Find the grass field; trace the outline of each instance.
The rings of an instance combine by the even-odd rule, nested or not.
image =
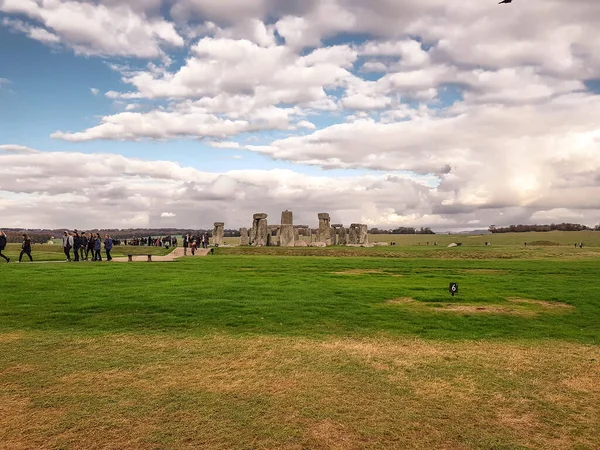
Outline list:
[[[214,257],[182,259],[172,263],[0,265],[0,448],[269,448],[302,449],[306,448],[593,449],[600,447],[600,252],[593,248],[550,247],[528,248],[497,244],[488,248],[474,245],[455,249],[421,246],[316,249],[218,249]],[[459,295],[452,298],[447,289],[450,281],[459,283]]]

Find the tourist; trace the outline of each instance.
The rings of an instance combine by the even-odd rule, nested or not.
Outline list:
[[[1,230],[0,231],[0,257],[4,258],[8,264],[10,262],[10,258],[6,256],[2,253],[5,249],[7,245],[7,237],[5,233]]]
[[[87,260],[89,259],[89,255],[90,251],[92,255],[92,261],[95,261],[95,257],[94,253],[95,247],[95,241],[94,237],[92,233],[89,233],[88,235],[86,251],[85,258]]]
[[[96,233],[96,236],[94,244],[94,260],[97,261],[101,262],[102,261],[101,250],[102,241],[99,233]]]
[[[189,235],[185,235],[183,238],[183,240],[184,256],[188,255],[187,254],[187,249],[189,245]]]
[[[110,252],[112,251],[113,247],[113,241],[107,233],[105,236],[104,246],[106,254],[107,260],[107,261],[111,261],[112,259]]]
[[[79,234],[77,230],[73,230],[75,231],[72,233],[73,243],[73,258],[75,262],[79,262],[79,251],[81,244],[81,239]]]
[[[26,254],[29,258],[32,263],[33,261],[31,254],[31,239],[26,235],[28,234],[23,234],[23,241],[19,258],[19,262],[21,262],[23,255]]]
[[[70,251],[73,246],[73,237],[69,235],[68,231],[65,231],[62,239],[62,243],[64,254],[66,255],[67,261],[67,262],[71,262]]]
[[[83,231],[80,236],[80,258],[82,261],[87,259],[85,255],[88,244],[88,239],[85,233]]]

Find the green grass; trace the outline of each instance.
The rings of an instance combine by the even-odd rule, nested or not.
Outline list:
[[[163,332],[178,331],[199,334],[218,332],[305,336],[309,337],[338,336],[408,335],[436,339],[531,339],[550,338],[592,343],[600,343],[600,286],[597,282],[598,260],[443,260],[431,258],[362,258],[243,256],[228,256],[218,252],[214,257],[181,260],[173,264],[51,266],[1,265],[0,330],[35,329],[87,332]],[[574,309],[541,311],[532,316],[493,314],[453,314],[430,307],[388,305],[387,301],[402,297],[413,298],[418,304],[444,304],[452,301],[447,289],[449,282],[459,282],[460,292],[453,302],[458,304],[509,305],[506,299],[515,297],[565,303]],[[349,275],[335,273],[353,269],[381,270],[385,273]]]
[[[497,246],[487,248],[474,245],[455,249],[413,246],[371,248],[217,249],[215,256],[181,259],[172,263],[72,264],[0,264],[0,448],[125,448],[132,449],[227,448],[342,449],[377,448],[521,449],[600,448],[600,290],[600,254],[597,249]],[[460,294],[453,299],[447,291],[450,281],[459,282]]]

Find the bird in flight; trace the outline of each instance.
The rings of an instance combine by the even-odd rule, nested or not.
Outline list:
[[[500,4],[507,4],[512,3],[512,0],[503,0],[498,3]]]

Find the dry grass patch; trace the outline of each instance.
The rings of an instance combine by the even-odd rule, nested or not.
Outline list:
[[[0,447],[11,448],[209,448],[481,448],[502,447],[564,448],[565,442],[573,447],[598,448],[600,432],[600,354],[597,347],[557,342],[526,344],[498,342],[434,342],[415,339],[330,339],[319,341],[297,338],[252,337],[238,338],[221,335],[199,338],[163,336],[112,336],[88,338],[58,338],[54,346],[41,345],[52,335],[37,335],[8,344],[0,360]],[[8,354],[22,354],[19,362],[2,357]]]
[[[9,333],[0,333],[0,344],[9,343],[22,339],[25,337],[25,333],[19,332],[13,332]]]
[[[455,304],[444,304],[434,309],[437,311],[444,311],[471,314],[497,314],[508,315],[531,316],[536,315],[536,312],[531,310],[514,308],[500,305],[477,305]]]
[[[512,303],[522,304],[537,305],[542,307],[545,309],[574,309],[574,306],[564,303],[538,300],[519,298],[509,298],[508,301]]]
[[[386,303],[388,304],[397,305],[414,303],[416,301],[412,298],[408,297],[400,297],[402,298],[397,298],[392,300],[388,300]]]

